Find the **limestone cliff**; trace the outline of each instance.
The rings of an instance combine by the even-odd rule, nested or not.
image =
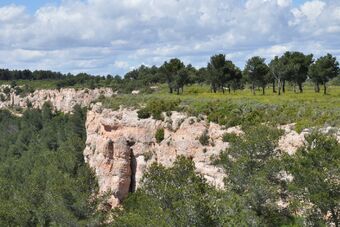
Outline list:
[[[37,90],[32,93],[22,96],[15,93],[14,89],[10,89],[9,86],[4,85],[0,87],[0,95],[4,98],[0,102],[0,109],[11,107],[18,107],[25,108],[29,105],[32,105],[33,108],[41,108],[46,101],[50,102],[55,110],[63,112],[71,112],[74,106],[78,104],[83,107],[88,106],[102,95],[106,97],[111,97],[113,93],[112,89],[108,88],[88,89],[82,89],[66,88],[58,90],[56,89],[51,89]],[[10,91],[6,94],[4,91],[7,86]]]
[[[86,124],[87,132],[87,137],[86,148],[84,152],[85,160],[95,171],[98,178],[101,193],[111,191],[112,195],[109,201],[112,206],[118,205],[127,195],[130,191],[134,191],[139,185],[141,179],[146,168],[155,162],[159,163],[165,166],[169,166],[173,163],[177,156],[182,155],[190,158],[194,161],[198,172],[206,178],[209,183],[218,187],[223,187],[223,179],[225,176],[222,169],[211,164],[210,156],[215,156],[228,147],[228,143],[222,142],[222,136],[226,131],[218,125],[196,117],[189,117],[182,113],[172,112],[171,116],[165,117],[164,121],[150,119],[139,119],[135,110],[124,110],[114,111],[102,108],[98,104],[88,111]],[[155,138],[156,131],[160,128],[164,129],[164,140],[158,144]],[[202,145],[199,139],[202,134],[206,134],[209,139],[209,144]]]
[[[227,132],[230,133],[242,134],[243,132],[237,127],[225,129],[221,126],[214,123],[208,123],[204,117],[190,117],[183,113],[172,112],[170,116],[164,115],[164,120],[162,121],[150,118],[146,119],[139,119],[136,110],[122,109],[118,111],[103,108],[98,102],[88,111],[86,124],[87,134],[87,140],[84,152],[85,161],[94,169],[98,179],[101,193],[112,193],[108,203],[113,207],[117,206],[129,193],[134,191],[139,185],[144,172],[153,163],[158,163],[167,167],[172,165],[175,159],[180,155],[190,158],[194,161],[198,173],[202,174],[210,184],[220,187],[224,186],[223,180],[226,175],[221,168],[214,166],[211,162],[211,157],[218,156],[220,152],[226,149],[229,144],[222,141],[223,134]],[[294,154],[298,148],[305,145],[305,135],[311,132],[307,129],[300,133],[294,132],[294,124],[286,125],[279,127],[284,130],[284,135],[280,138],[277,149],[290,154]],[[157,144],[155,136],[157,129],[164,129],[164,140]],[[199,139],[204,133],[209,139],[208,143],[202,145]],[[337,129],[337,135],[339,140],[340,130]],[[324,129],[324,134],[331,129]]]

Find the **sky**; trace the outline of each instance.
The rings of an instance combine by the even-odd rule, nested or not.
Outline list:
[[[340,0],[44,0],[0,0],[0,68],[36,70],[40,69],[75,73],[84,72],[96,75],[123,75],[128,71],[142,65],[160,65],[171,58],[178,57],[185,63],[200,67],[205,66],[212,55],[222,53],[242,69],[250,57],[258,55],[266,58],[268,63],[275,55],[280,55],[287,51],[300,51],[307,54],[313,53],[316,58],[330,52],[340,60]]]

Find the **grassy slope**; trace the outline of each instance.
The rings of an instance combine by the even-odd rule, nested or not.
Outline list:
[[[340,86],[331,86],[328,90],[328,96],[321,93],[315,93],[312,87],[307,86],[302,94],[293,92],[290,87],[286,93],[280,96],[274,93],[268,88],[263,96],[259,90],[255,96],[247,89],[229,94],[215,93],[210,93],[208,86],[202,86],[196,85],[185,87],[184,93],[179,95],[167,93],[167,89],[164,84],[159,91],[153,94],[133,96],[131,95],[122,95],[112,98],[102,100],[105,107],[116,109],[121,105],[128,107],[134,107],[138,108],[144,105],[150,100],[156,99],[169,100],[181,99],[181,109],[188,112],[193,115],[197,115],[201,113],[207,114],[211,120],[229,126],[246,123],[247,124],[255,124],[261,122],[267,122],[283,124],[288,123],[297,122],[297,128],[302,129],[306,127],[328,125],[340,127]]]

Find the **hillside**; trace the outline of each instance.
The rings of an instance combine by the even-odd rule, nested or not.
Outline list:
[[[39,89],[28,93],[16,94],[16,87],[1,86],[1,91],[7,99],[0,103],[2,132],[0,174],[1,180],[7,187],[0,191],[0,197],[2,201],[0,220],[2,224],[41,224],[50,225],[54,223],[69,225],[105,224],[109,218],[114,226],[131,225],[181,225],[185,223],[197,226],[233,224],[256,225],[296,225],[322,223],[332,224],[336,219],[338,195],[340,123],[340,89],[336,86],[330,86],[328,95],[319,94],[307,85],[302,93],[293,92],[293,87],[287,87],[284,96],[273,93],[253,95],[250,90],[240,90],[229,93],[212,93],[206,85],[187,85],[179,95],[169,94],[166,85],[155,85],[152,92],[133,94],[120,94],[107,87],[93,90],[68,88],[56,90]],[[14,213],[31,211],[20,218]],[[23,184],[29,190],[21,191],[17,184]],[[310,194],[301,194],[301,188],[308,188]],[[45,171],[49,174],[60,177],[41,176]],[[37,163],[25,168],[31,160]],[[45,166],[46,159],[51,159],[49,166]],[[44,195],[41,199],[35,198],[35,194]],[[320,176],[328,181],[319,183]],[[327,201],[324,193],[332,195]],[[27,169],[27,174],[23,174],[21,168]],[[8,187],[14,188],[9,195]],[[88,108],[81,112],[80,106]],[[11,116],[13,112],[20,117]],[[145,210],[146,203],[151,205]],[[99,201],[93,199],[95,194]],[[318,171],[310,172],[314,168]]]

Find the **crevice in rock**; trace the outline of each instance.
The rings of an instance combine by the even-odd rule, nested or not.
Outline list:
[[[113,159],[114,153],[114,144],[112,140],[109,140],[108,145],[108,149],[107,147],[108,151],[108,157],[109,159]]]
[[[130,185],[129,192],[135,192],[136,188],[136,170],[137,164],[135,156],[132,149],[131,148],[130,156],[130,160],[131,176],[131,181]]]
[[[130,162],[131,174],[131,178],[129,190],[130,194],[131,192],[135,192],[136,188],[136,171],[137,165],[136,158],[133,151],[132,147],[135,143],[135,141],[132,141],[128,140],[127,143],[130,149]]]

